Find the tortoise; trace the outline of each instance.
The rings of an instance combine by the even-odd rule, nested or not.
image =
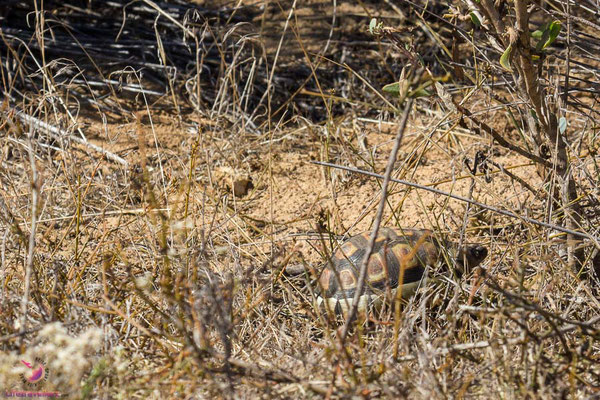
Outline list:
[[[466,272],[480,264],[485,258],[488,252],[486,248],[478,244],[466,245],[459,249],[450,242],[434,237],[432,231],[423,229],[395,228],[382,227],[379,230],[369,262],[363,292],[359,299],[358,311],[362,312],[381,306],[388,290],[393,299],[398,295],[406,299],[416,291],[427,267],[432,267],[438,264],[446,264],[446,260],[455,260],[457,273]],[[321,272],[316,290],[316,299],[317,307],[325,306],[337,314],[347,314],[351,307],[357,287],[360,267],[369,243],[370,231],[352,237],[336,250]]]

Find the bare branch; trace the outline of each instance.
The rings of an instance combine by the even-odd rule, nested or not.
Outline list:
[[[368,263],[370,257],[373,251],[375,241],[377,237],[387,198],[387,189],[390,181],[392,181],[391,176],[397,156],[398,151],[403,137],[407,122],[414,100],[410,97],[406,103],[402,116],[398,132],[394,146],[389,157],[385,173],[381,190],[381,197],[367,249],[365,251],[365,255],[362,261],[360,269],[356,292],[355,292],[351,309],[342,328],[340,337],[343,344],[348,333],[350,325],[356,316],[360,297],[364,289]],[[324,163],[319,165],[326,165]]]
[[[577,231],[553,224],[548,223],[531,218],[519,215],[512,212],[495,207],[461,196],[453,194],[437,189],[400,179],[391,178],[390,181],[402,184],[419,189],[425,190],[457,200],[472,204],[481,208],[503,215],[513,218],[517,218],[526,222],[584,238],[589,239],[595,246],[600,248],[600,238],[584,232]],[[330,163],[315,161],[311,161],[313,164],[335,168],[357,173],[374,177],[380,179],[384,179],[384,176],[376,173]]]

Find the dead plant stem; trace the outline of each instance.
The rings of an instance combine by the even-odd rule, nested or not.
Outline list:
[[[402,184],[419,189],[425,190],[445,196],[457,200],[470,203],[481,208],[503,215],[513,218],[517,218],[529,223],[556,230],[565,233],[588,239],[597,247],[600,248],[600,238],[596,237],[585,232],[580,232],[557,225],[536,220],[528,217],[522,216],[512,212],[488,205],[483,203],[427,186],[418,184],[404,180],[391,178],[390,181]],[[335,168],[370,176],[380,179],[384,179],[384,176],[376,173],[330,163],[315,161],[311,161],[313,164]]]
[[[413,98],[408,98],[402,115],[396,140],[393,148],[390,154],[387,165],[381,190],[381,198],[366,252],[360,267],[358,282],[356,291],[353,298],[352,307],[348,315],[342,328],[340,336],[342,343],[345,341],[351,324],[356,316],[359,299],[363,292],[366,278],[368,262],[373,251],[375,241],[378,234],[386,203],[387,193],[389,182],[393,180],[391,176],[407,123],[410,112],[412,108],[413,102]],[[319,163],[322,165],[326,165],[326,163]]]
[[[31,224],[29,237],[28,250],[25,273],[23,297],[21,304],[21,322],[20,330],[26,330],[28,305],[33,265],[34,252],[36,243],[35,238],[37,223],[37,207],[39,195],[39,188],[38,175],[35,160],[35,156],[33,148],[33,142],[32,138],[33,134],[33,129],[31,126],[28,133],[28,151],[31,170]],[[20,342],[23,344],[24,336],[20,336]]]

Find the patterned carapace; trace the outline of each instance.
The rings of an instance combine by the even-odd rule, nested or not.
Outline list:
[[[458,271],[462,272],[478,265],[487,255],[487,249],[480,245],[467,245],[460,249],[455,249],[451,243],[435,238],[430,230],[391,228],[382,227],[379,231],[367,269],[367,276],[363,292],[359,298],[359,310],[364,311],[373,306],[380,306],[387,290],[395,297],[397,291],[401,290],[401,297],[407,297],[416,290],[424,274],[426,267],[432,267],[448,258],[454,260]],[[337,314],[346,314],[351,307],[358,284],[359,270],[368,246],[370,231],[351,238],[337,249],[322,270],[317,286],[317,306],[324,304]]]

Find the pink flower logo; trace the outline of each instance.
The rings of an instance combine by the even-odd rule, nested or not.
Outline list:
[[[22,378],[25,383],[36,384],[43,381],[47,379],[47,369],[44,362],[40,359],[36,359],[34,364],[24,360],[21,360],[21,363],[26,366],[29,370],[22,374]]]

